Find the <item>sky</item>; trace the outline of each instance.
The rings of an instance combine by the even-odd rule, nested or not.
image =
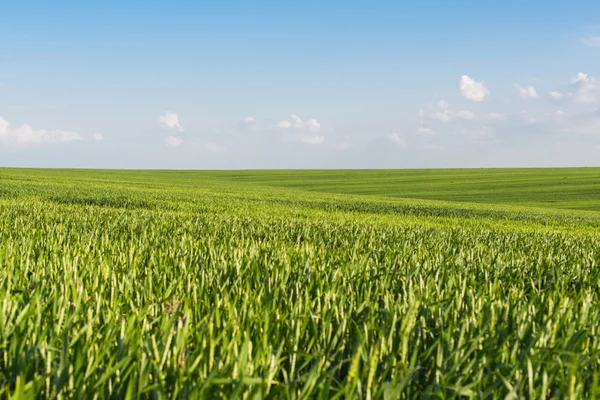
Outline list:
[[[133,1],[1,0],[0,5],[0,166],[24,167],[202,169],[307,168],[406,168],[600,166],[600,4],[597,0],[443,1],[314,0],[296,1]]]

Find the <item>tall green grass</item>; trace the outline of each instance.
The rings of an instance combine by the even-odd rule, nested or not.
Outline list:
[[[354,398],[387,399],[423,397],[436,398],[584,398],[600,396],[600,230],[600,213],[486,205],[309,192],[185,172],[78,171],[0,170],[0,398]]]

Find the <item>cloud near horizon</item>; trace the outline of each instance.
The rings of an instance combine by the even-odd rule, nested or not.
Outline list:
[[[380,131],[367,127],[362,136],[342,126],[335,126],[324,131],[320,122],[313,118],[305,119],[295,113],[284,119],[244,117],[234,127],[244,134],[242,147],[254,151],[270,148],[291,149],[290,144],[299,144],[294,151],[301,152],[317,147],[323,150],[306,154],[312,157],[317,154],[351,153],[369,157],[368,146],[388,142],[387,152],[404,150],[402,154],[443,150],[449,153],[477,147],[484,153],[503,146],[507,148],[520,141],[537,139],[541,143],[565,143],[573,140],[579,143],[589,143],[586,148],[594,148],[600,145],[600,112],[598,106],[600,95],[600,81],[594,76],[580,72],[556,85],[548,85],[542,88],[513,84],[497,90],[512,90],[512,99],[539,99],[534,102],[522,102],[488,98],[491,92],[483,81],[476,81],[468,75],[461,75],[457,89],[419,109],[418,118]],[[16,128],[0,116],[0,146],[24,147],[30,145],[84,141],[104,141],[104,134],[97,133],[87,136],[68,130],[33,129],[28,123]],[[207,157],[217,157],[224,160],[226,155],[237,154],[241,136],[236,139],[234,132],[223,132],[202,126],[203,134],[185,136],[187,153],[204,152]],[[158,124],[163,127],[162,145],[170,149],[182,148],[184,140],[180,114],[168,111],[158,117]],[[547,94],[540,97],[538,90]],[[378,121],[372,121],[375,127]]]
[[[319,145],[325,143],[325,136],[316,134],[321,130],[321,125],[316,119],[310,119],[305,121],[296,114],[290,114],[291,121],[283,120],[277,122],[277,128],[284,130],[293,129],[297,132],[289,134],[285,137],[285,141],[298,142],[311,145]]]
[[[183,140],[175,136],[170,135],[165,138],[165,143],[166,147],[171,147],[171,148],[180,146],[183,142]]]
[[[178,114],[168,111],[162,116],[159,116],[159,122],[162,126],[167,128],[171,131],[182,133],[184,130],[180,123]],[[166,147],[171,148],[179,147],[183,143],[183,139],[173,134],[169,134],[169,135],[165,137],[164,143]]]
[[[494,142],[509,145],[516,137],[529,138],[537,137],[539,141],[554,140],[558,143],[573,140],[580,142],[594,138],[600,140],[600,112],[598,105],[600,94],[600,80],[592,76],[579,72],[558,89],[549,91],[548,102],[537,102],[530,107],[521,108],[525,103],[516,106],[507,101],[503,104],[496,102],[483,103],[481,102],[489,91],[481,82],[476,82],[466,75],[462,75],[459,90],[460,96],[468,100],[481,103],[477,106],[477,112],[466,109],[455,110],[447,100],[441,100],[418,110],[419,124],[415,133],[436,132],[428,135],[388,134],[390,140],[402,148],[426,148],[422,145],[439,144],[449,148],[463,148],[470,143]],[[535,99],[539,97],[536,87],[514,84],[518,96],[523,99]],[[435,144],[431,138],[435,137]]]
[[[7,146],[22,147],[37,145],[53,144],[66,142],[87,141],[85,140],[102,141],[105,137],[99,133],[95,133],[90,137],[86,137],[78,133],[71,131],[56,129],[52,130],[44,129],[34,129],[28,124],[24,124],[18,127],[13,127],[4,117],[0,116],[0,144]]]

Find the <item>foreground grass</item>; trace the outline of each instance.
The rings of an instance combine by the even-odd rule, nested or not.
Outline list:
[[[351,195],[302,191],[220,177],[217,173],[164,172],[0,170],[0,397],[74,397],[234,398],[241,397],[301,398],[526,397],[597,397],[600,393],[600,326],[599,213],[588,212]]]

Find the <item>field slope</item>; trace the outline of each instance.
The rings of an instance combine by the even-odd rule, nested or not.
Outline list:
[[[121,171],[0,169],[0,398],[242,398],[506,398],[587,398],[600,396],[600,169],[576,169],[353,171]]]

